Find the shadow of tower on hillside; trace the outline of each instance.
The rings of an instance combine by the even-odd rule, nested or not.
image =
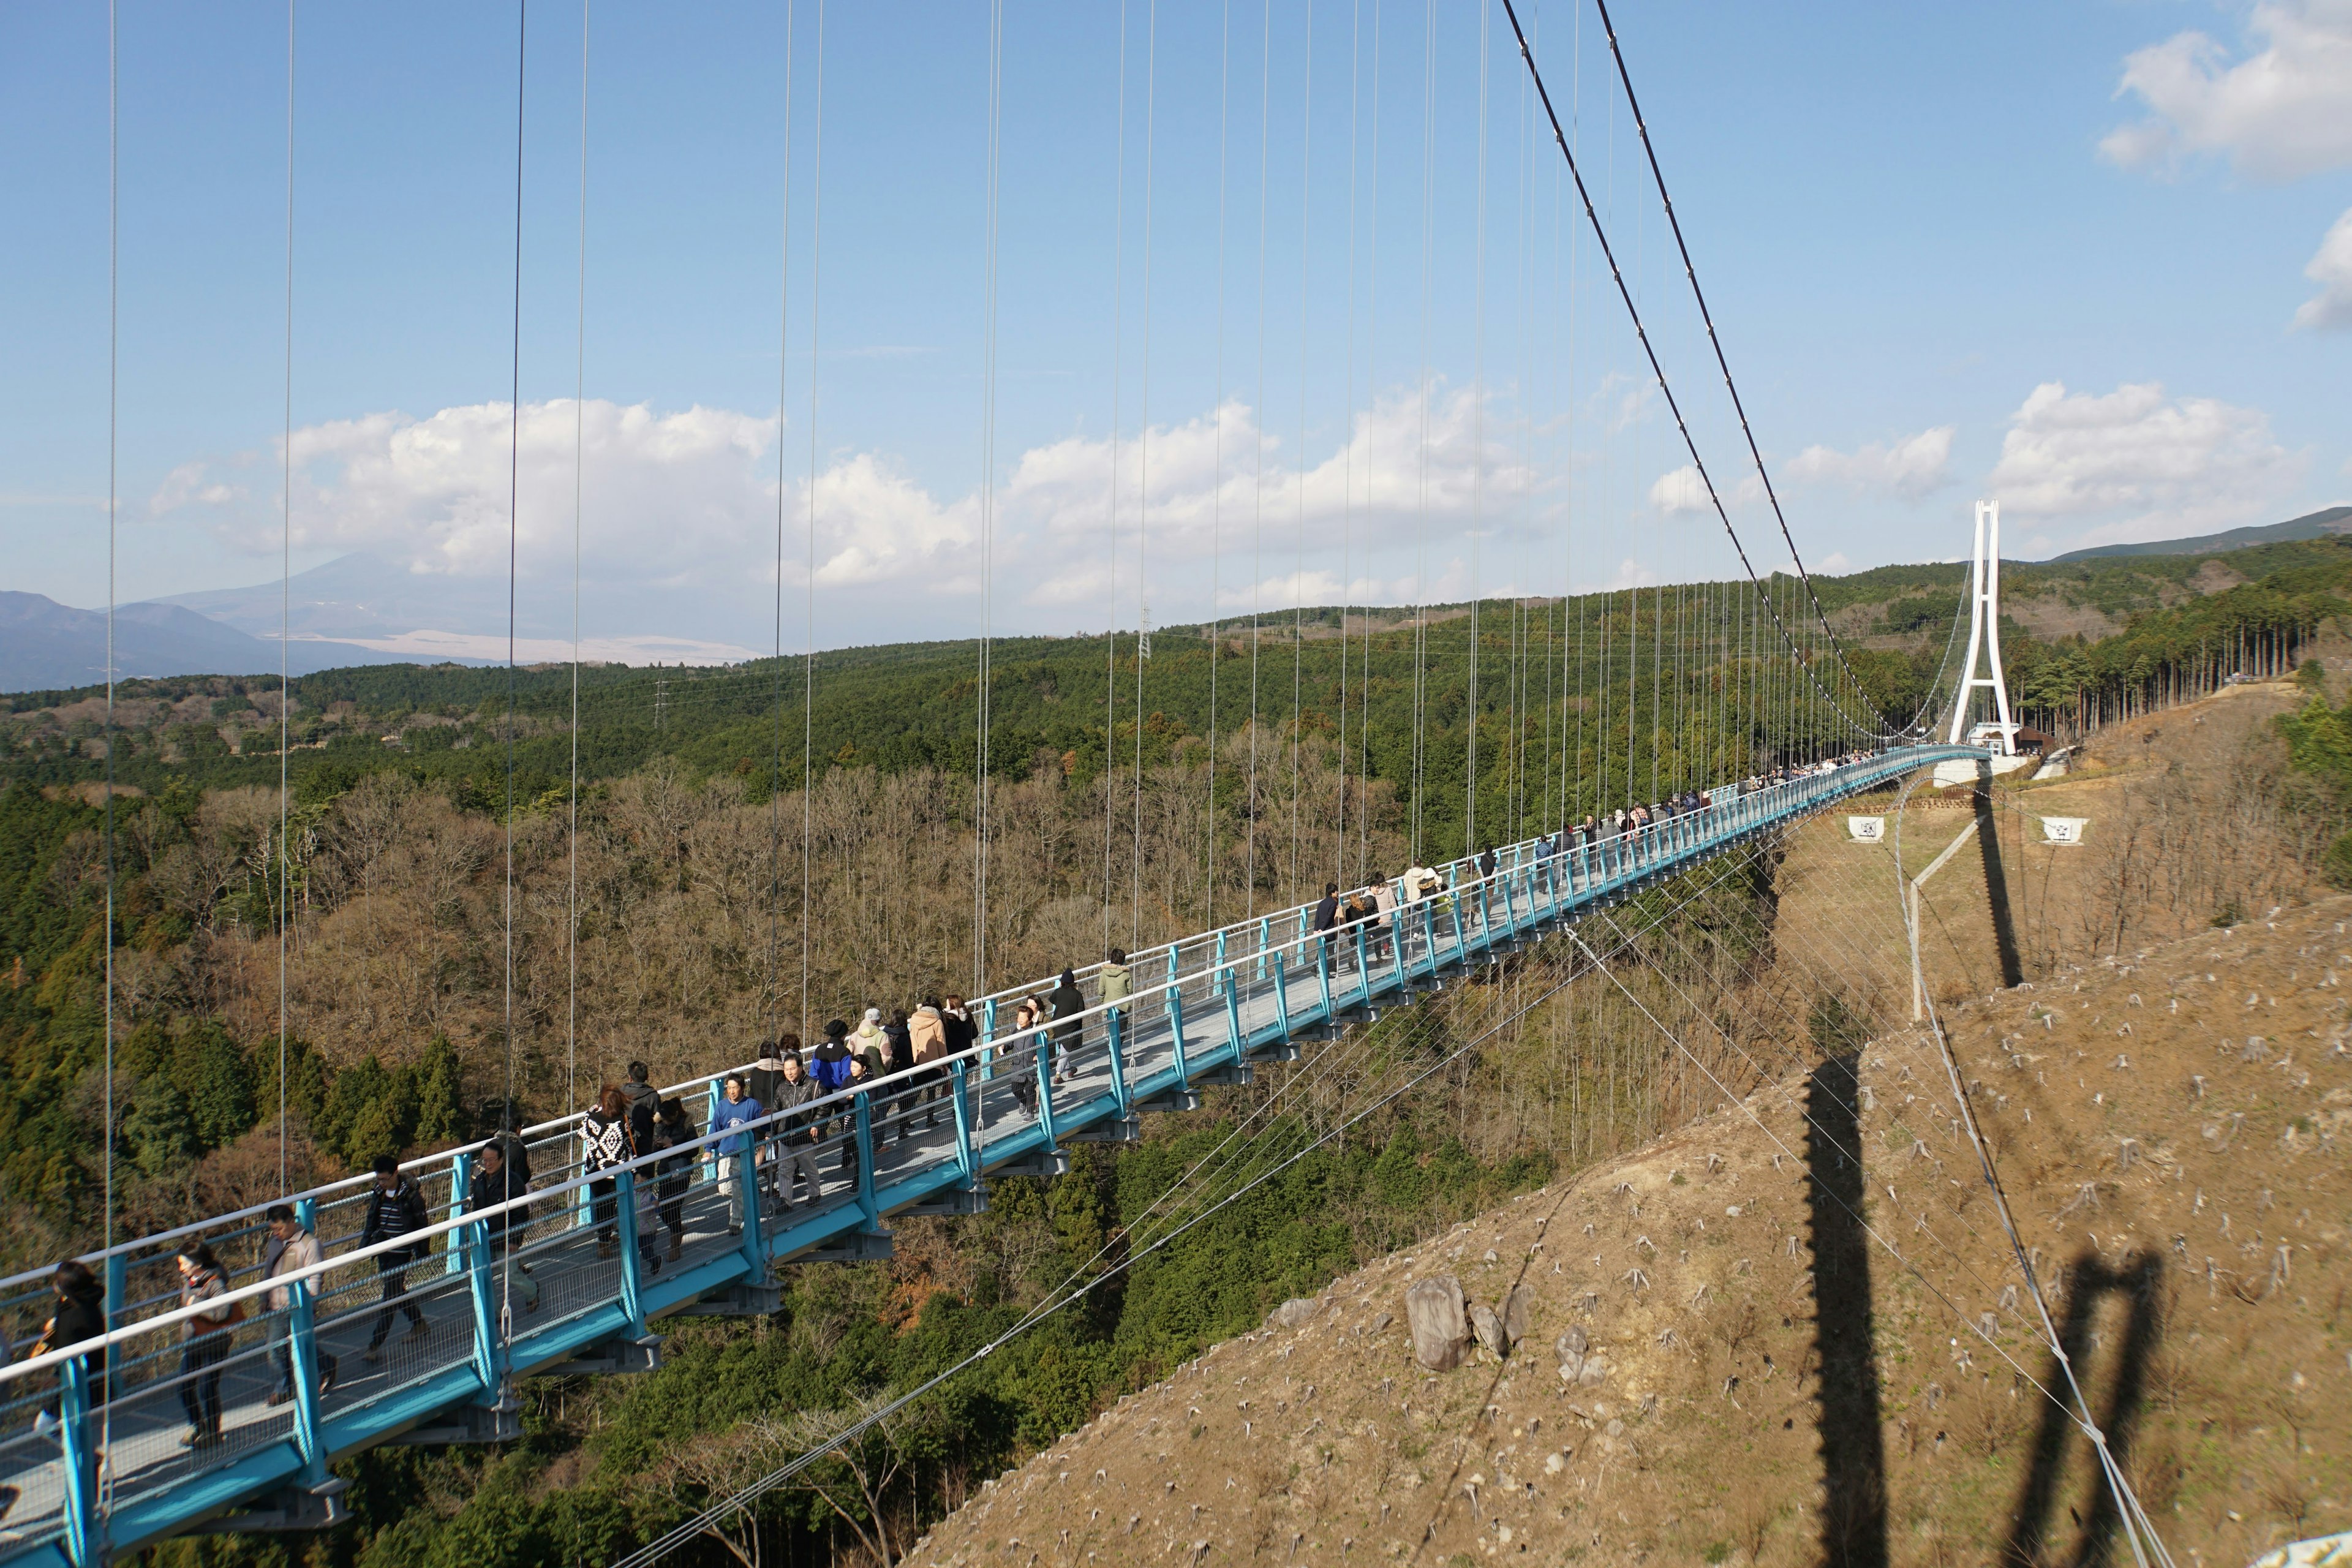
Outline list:
[[[2003,988],[2015,987],[2024,980],[2021,952],[1999,835],[1999,826],[1989,778],[1980,778],[1972,796],[1988,897]]]
[[[1888,1559],[1885,1465],[1881,1431],[1881,1401],[1875,1357],[1868,1238],[1862,1223],[1865,1184],[1859,1119],[1858,1053],[1848,1053],[1827,1059],[1810,1075],[1807,1087],[1809,1199],[1820,1384],[1818,1425],[1825,1495],[1822,1516],[1821,1554],[1831,1568],[1885,1568]]]
[[[2043,1401],[2027,1473],[1999,1562],[2012,1568],[2041,1568],[2063,1562],[2076,1568],[2101,1568],[2113,1561],[2121,1522],[2114,1499],[2070,1413],[2053,1401]],[[2092,1339],[2101,1308],[2109,1297],[2121,1298],[2128,1310],[2107,1383],[2106,1408],[2094,1416],[2117,1462],[2125,1463],[2142,1400],[2147,1366],[2162,1331],[2162,1260],[2155,1254],[2134,1254],[2118,1268],[2110,1268],[2092,1251],[2078,1255],[2066,1275],[2070,1285],[2059,1338],[2088,1398],[2096,1398]],[[2050,1537],[2071,1450],[2083,1456],[2090,1489],[2081,1505],[2066,1509],[2077,1531],[2071,1552]],[[2053,1355],[2042,1373],[2042,1383],[2063,1398],[2068,1397],[2064,1375]]]

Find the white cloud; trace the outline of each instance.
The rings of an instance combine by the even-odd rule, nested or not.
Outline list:
[[[1848,454],[1818,444],[1805,448],[1788,466],[1789,478],[1798,483],[1835,483],[1859,492],[1888,493],[1913,501],[1951,482],[1950,456],[1956,426],[1942,425],[1886,443],[1869,443]]]
[[[149,515],[158,517],[191,503],[219,507],[245,499],[246,490],[224,482],[205,483],[209,465],[201,460],[180,464],[167,474],[148,503]]]
[[[1661,476],[1651,487],[1648,495],[1649,505],[1668,516],[1685,512],[1710,514],[1715,510],[1705,480],[1695,465],[1686,463]],[[1760,479],[1751,472],[1723,494],[1727,508],[1751,504],[1763,499],[1764,491]]]
[[[1000,601],[1081,611],[1086,624],[1134,616],[1139,529],[1157,620],[1207,609],[1211,556],[1222,560],[1226,585],[1265,576],[1262,604],[1343,597],[1328,563],[1347,551],[1349,577],[1368,574],[1382,552],[1385,580],[1363,575],[1364,595],[1395,596],[1398,554],[1464,532],[1475,516],[1491,550],[1535,530],[1535,482],[1507,419],[1487,418],[1482,464],[1477,402],[1470,393],[1433,384],[1428,396],[1399,391],[1358,414],[1345,442],[1302,464],[1238,402],[1118,440],[1072,436],[1020,452],[996,490],[995,554]],[[301,428],[293,435],[292,544],[299,551],[365,551],[415,576],[481,582],[504,578],[509,552],[509,482],[519,490],[513,546],[522,579],[554,583],[572,567],[574,423],[584,449],[580,544],[583,581],[624,593],[661,588],[740,600],[747,585],[774,583],[779,505],[775,419],[701,405],[664,415],[647,405],[562,400],[523,405],[518,426],[505,404],[451,406],[422,419],[390,411]],[[816,585],[844,615],[888,614],[898,590],[971,597],[979,588],[981,502],[976,492],[937,495],[885,453],[853,449],[832,458],[815,479],[812,550],[808,481],[787,475],[781,491],[786,584]],[[234,545],[274,557],[280,542],[277,499],[220,493],[203,460],[167,475],[150,505],[161,516],[214,502],[222,513],[205,520]],[[1448,591],[1433,566],[1423,595]]]
[[[2352,328],[2352,209],[2346,210],[2328,229],[2318,250],[2305,268],[2305,276],[2321,286],[2320,292],[2299,307],[2294,321],[2297,327],[2316,330]],[[2347,118],[2352,118],[2352,105],[2346,106]]]
[[[2032,518],[2108,518],[2077,541],[2078,544],[2156,537],[2240,522],[2292,489],[2306,460],[2277,443],[2264,412],[2208,398],[2168,398],[2159,383],[2126,384],[2107,395],[2069,395],[2063,383],[2037,385],[2012,417],[1990,484],[2005,507]]]
[[[2127,57],[2118,95],[2136,94],[2151,112],[2148,118],[2114,131],[2100,142],[2103,154],[2123,166],[2168,165],[2200,153],[2227,155],[2240,171],[2259,179],[2283,180],[2352,163],[2352,0],[2267,0],[2247,12],[2240,58],[2202,32],[2187,31]]]

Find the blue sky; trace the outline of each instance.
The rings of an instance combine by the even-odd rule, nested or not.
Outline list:
[[[991,620],[1001,630],[1100,629],[1352,599],[1383,603],[1725,573],[1729,558],[1536,123],[1500,3],[1004,3]],[[2010,554],[2273,521],[2352,496],[2352,0],[1918,7],[1627,4],[1616,15],[1642,102],[1765,457],[1809,561],[1853,566],[1960,553],[1976,497],[2002,499]],[[583,635],[616,654],[656,637],[757,649],[772,644],[781,504],[787,647],[970,634],[982,620],[988,5],[840,5],[757,8],[607,4],[588,18],[584,406],[571,402],[581,344],[582,7],[543,2],[530,12],[522,121],[520,622],[542,644],[570,638],[574,434],[579,433]],[[515,255],[517,27],[511,8],[431,5],[299,11],[294,72],[292,566],[369,552],[442,634],[502,634]],[[127,599],[263,582],[278,572],[286,363],[287,18],[284,9],[131,3],[121,14],[120,595]],[[87,5],[0,12],[0,489],[8,586],[103,604],[107,474],[107,16]],[[1663,228],[1593,12],[1559,3],[1521,13],[1704,458],[1760,565],[1783,560]]]

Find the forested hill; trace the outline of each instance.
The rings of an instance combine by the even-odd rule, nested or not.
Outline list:
[[[990,771],[1017,780],[1045,767],[1081,784],[1137,757],[1152,766],[1195,740],[1243,732],[1253,711],[1269,729],[1301,731],[1348,743],[1354,766],[1374,778],[1410,779],[1418,761],[1438,837],[1461,834],[1475,681],[1483,838],[1579,793],[1578,751],[1599,756],[1601,726],[1659,731],[1671,774],[1745,766],[1745,745],[1720,745],[1726,692],[1752,693],[1773,637],[1742,595],[1717,583],[1580,596],[1433,606],[1418,630],[1411,611],[1350,609],[1324,608],[1158,631],[1139,670],[1133,637],[1004,637],[992,647]],[[962,640],[852,648],[728,667],[658,668],[586,666],[576,676],[578,765],[584,779],[609,779],[668,755],[695,773],[739,775],[755,795],[800,786],[803,751],[819,767],[973,771],[977,752],[977,644]],[[2015,700],[2042,722],[2064,729],[2179,670],[2249,668],[2266,646],[2273,661],[2341,606],[2352,574],[2352,542],[2328,538],[2203,556],[2134,557],[2003,566],[2008,670]],[[331,799],[362,774],[389,767],[448,784],[466,805],[543,802],[572,772],[575,680],[569,665],[506,669],[385,664],[327,671],[294,679],[288,772],[301,800]],[[115,778],[147,794],[278,784],[279,721],[275,676],[128,680],[117,686]],[[1872,701],[1900,723],[1919,710],[1946,669],[1965,566],[1927,563],[1815,580]],[[0,775],[41,786],[69,786],[105,776],[102,688],[0,697]],[[1769,714],[1749,740],[1769,750],[1838,742],[1816,714]],[[1770,584],[1782,617],[1804,625],[1789,579]]]

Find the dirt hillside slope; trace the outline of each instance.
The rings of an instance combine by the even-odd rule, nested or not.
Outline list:
[[[2063,1388],[1959,1126],[1933,1041],[1914,1032],[1718,1110],[1695,1127],[1363,1269],[1129,1399],[988,1489],[931,1533],[910,1561],[939,1564],[1172,1562],[1988,1563],[2098,1561],[2110,1521],[2084,1438],[2033,1385]],[[2180,1563],[2239,1564],[2281,1541],[2352,1525],[2351,1047],[2347,1046],[2352,900],[2332,899],[1969,1002],[1946,1015],[1965,1076],[2094,1411]],[[1503,1310],[1519,1286],[1526,1333],[1506,1358],[1477,1349],[1444,1373],[1420,1365],[1407,1328],[1407,1289],[1451,1277],[1474,1306]]]

